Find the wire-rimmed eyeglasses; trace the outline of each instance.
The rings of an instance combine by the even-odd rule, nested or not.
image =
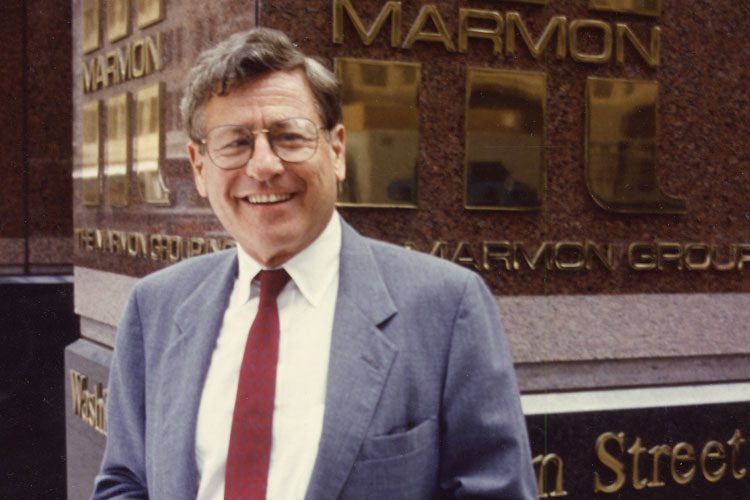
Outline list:
[[[326,127],[320,127],[307,118],[289,118],[272,123],[267,129],[252,130],[240,125],[222,125],[211,129],[200,143],[204,145],[209,156],[215,165],[222,169],[235,169],[244,167],[253,155],[256,134],[266,134],[270,146],[274,153],[282,160],[288,162],[302,162],[308,160],[314,155],[317,148],[319,136],[318,130],[324,130]]]

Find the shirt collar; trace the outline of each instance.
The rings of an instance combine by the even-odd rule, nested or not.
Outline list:
[[[308,302],[315,306],[319,304],[327,287],[331,280],[338,276],[341,242],[341,224],[339,214],[334,209],[333,214],[324,230],[311,244],[289,260],[282,266],[290,276],[295,285]],[[251,281],[263,267],[249,255],[238,244],[237,248],[239,265],[238,278],[239,296],[248,300],[250,296]]]

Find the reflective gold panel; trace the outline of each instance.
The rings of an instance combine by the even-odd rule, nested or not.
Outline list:
[[[657,82],[588,77],[587,82],[586,157],[585,177],[591,197],[603,208],[609,211],[639,213],[683,213],[686,208],[685,199],[666,195],[658,185],[658,166],[656,157],[658,132],[657,113],[659,88]]]
[[[108,41],[113,42],[121,39],[128,35],[129,27],[129,0],[109,0],[107,3],[107,37]]]
[[[88,53],[99,48],[100,16],[100,7],[99,0],[82,0],[83,24],[83,49],[84,53]]]
[[[136,0],[137,14],[137,23],[139,28],[143,28],[151,25],[163,20],[164,18],[164,4],[163,0]]]
[[[106,104],[107,124],[106,157],[105,165],[108,199],[110,206],[124,206],[128,204],[129,186],[129,152],[128,147],[130,136],[128,114],[129,92],[108,99]]]
[[[136,132],[134,154],[134,166],[137,173],[139,193],[144,202],[154,204],[170,204],[170,194],[163,177],[161,170],[163,145],[162,134],[162,106],[163,84],[159,82],[141,89],[136,93]]]
[[[507,3],[517,3],[532,4],[543,5],[547,5],[548,1],[549,0],[499,0],[500,2]]]
[[[342,82],[344,123],[347,130],[347,175],[340,192],[339,203],[346,206],[372,206],[415,207],[417,202],[416,189],[416,161],[419,147],[418,92],[420,77],[420,64],[345,58],[336,58],[335,71]]]
[[[540,208],[545,184],[546,91],[546,77],[545,73],[469,68],[467,79],[466,113],[465,208],[505,210],[532,210]]]
[[[99,131],[100,101],[92,101],[83,105],[82,110],[82,166],[81,170],[82,190],[82,203],[85,205],[100,205],[100,135]]]
[[[661,12],[661,0],[589,0],[589,10],[606,11],[624,13],[631,13],[656,17],[660,16]]]

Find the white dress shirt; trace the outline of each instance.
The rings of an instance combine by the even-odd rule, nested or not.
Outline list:
[[[321,235],[309,246],[282,266],[292,278],[277,298],[280,328],[272,438],[267,494],[268,500],[297,500],[303,498],[307,490],[318,449],[322,429],[330,345],[338,285],[341,227],[336,211]],[[253,278],[263,268],[238,246],[239,270],[214,350],[201,398],[197,423],[195,452],[199,475],[198,500],[219,500],[224,498],[225,468],[240,369],[248,333],[257,311],[259,299],[259,284]]]

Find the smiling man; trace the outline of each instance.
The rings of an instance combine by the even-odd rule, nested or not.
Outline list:
[[[345,178],[345,140],[338,81],[323,65],[299,52],[282,32],[260,28],[234,35],[202,54],[190,74],[181,109],[190,140],[187,148],[197,190],[209,203],[224,228],[238,243],[236,250],[194,258],[144,278],[134,289],[118,332],[108,394],[108,442],[93,498],[212,499],[361,499],[504,498],[518,500],[537,498],[525,426],[509,354],[493,297],[477,275],[441,260],[362,237],[339,217],[335,207],[338,183]]]

